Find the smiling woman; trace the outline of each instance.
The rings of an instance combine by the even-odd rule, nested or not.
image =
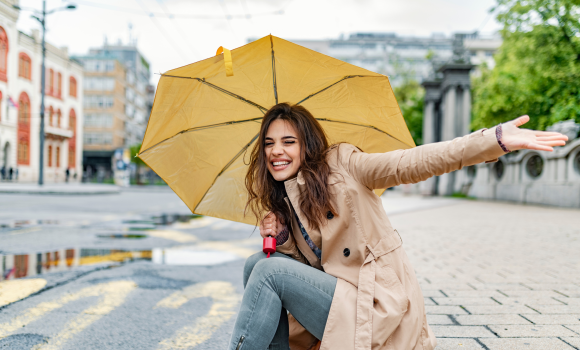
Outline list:
[[[495,161],[507,152],[523,149],[531,149],[551,151],[552,147],[564,145],[567,137],[558,133],[518,129],[530,119],[527,115],[488,130],[481,130],[453,140],[382,153],[365,153],[353,144],[341,143],[330,146],[320,122],[302,106],[279,103],[265,113],[246,177],[246,186],[249,193],[248,205],[257,217],[261,217],[260,232],[262,237],[275,237],[276,249],[269,259],[261,252],[250,256],[245,263],[243,281],[245,292],[229,346],[230,350],[263,349],[267,348],[311,350],[344,349],[354,350],[393,349],[433,350],[436,345],[435,337],[427,322],[423,297],[417,278],[402,246],[402,240],[387,218],[380,199],[374,191],[408,183],[417,183],[431,177],[483,162]]]
[[[286,193],[283,182],[297,176],[299,169],[306,180],[308,190],[312,195],[306,200],[302,200],[300,204],[305,216],[312,226],[317,228],[325,218],[328,210],[336,214],[329,201],[330,196],[327,184],[330,169],[325,159],[325,153],[329,146],[325,133],[321,126],[307,109],[298,105],[290,105],[286,103],[280,103],[273,107],[265,114],[257,143],[251,154],[250,163],[246,179],[246,187],[249,193],[249,200],[246,208],[250,208],[256,217],[262,217],[262,213],[272,211],[282,223],[290,223],[291,214],[288,206],[284,200]]]

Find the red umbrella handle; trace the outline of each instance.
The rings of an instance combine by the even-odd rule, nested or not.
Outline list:
[[[274,253],[276,250],[276,242],[275,238],[271,237],[265,237],[263,241],[263,252],[266,253],[267,253],[267,258],[271,257],[270,256],[270,253]]]

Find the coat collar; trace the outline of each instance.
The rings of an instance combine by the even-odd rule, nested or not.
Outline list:
[[[294,185],[292,184],[296,183],[299,185],[305,185],[305,181],[303,175],[301,171],[299,171],[296,177],[285,181],[284,183],[287,190],[288,190],[289,186],[290,185]]]

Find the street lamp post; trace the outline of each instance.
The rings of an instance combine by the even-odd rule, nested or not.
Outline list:
[[[45,130],[45,125],[44,121],[45,113],[45,103],[46,83],[45,85],[46,73],[45,69],[46,51],[45,35],[46,31],[46,15],[53,13],[60,10],[74,10],[77,6],[70,4],[61,8],[57,8],[47,12],[46,9],[46,0],[43,0],[42,12],[39,12],[34,9],[22,8],[17,5],[13,5],[14,8],[18,10],[32,10],[36,15],[31,15],[42,25],[42,51],[41,86],[41,101],[39,145],[40,149],[39,158],[39,173],[38,184],[43,186],[44,162],[44,152]]]

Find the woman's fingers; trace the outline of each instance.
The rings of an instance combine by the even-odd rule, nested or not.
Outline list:
[[[526,149],[530,149],[535,150],[552,152],[553,150],[553,148],[549,146],[545,145],[535,144],[537,143],[532,143],[527,145]]]
[[[567,141],[567,136],[563,135],[556,135],[554,136],[536,136],[536,140],[539,141]]]
[[[274,215],[273,217],[269,215],[268,217],[263,220],[261,225],[260,226],[260,235],[264,238],[268,237],[269,236],[274,237],[277,235],[276,226],[276,220]]]
[[[523,125],[528,122],[530,118],[529,117],[528,115],[523,115],[525,116],[521,116],[509,122],[507,122],[516,126],[517,127],[521,127],[519,126]]]

